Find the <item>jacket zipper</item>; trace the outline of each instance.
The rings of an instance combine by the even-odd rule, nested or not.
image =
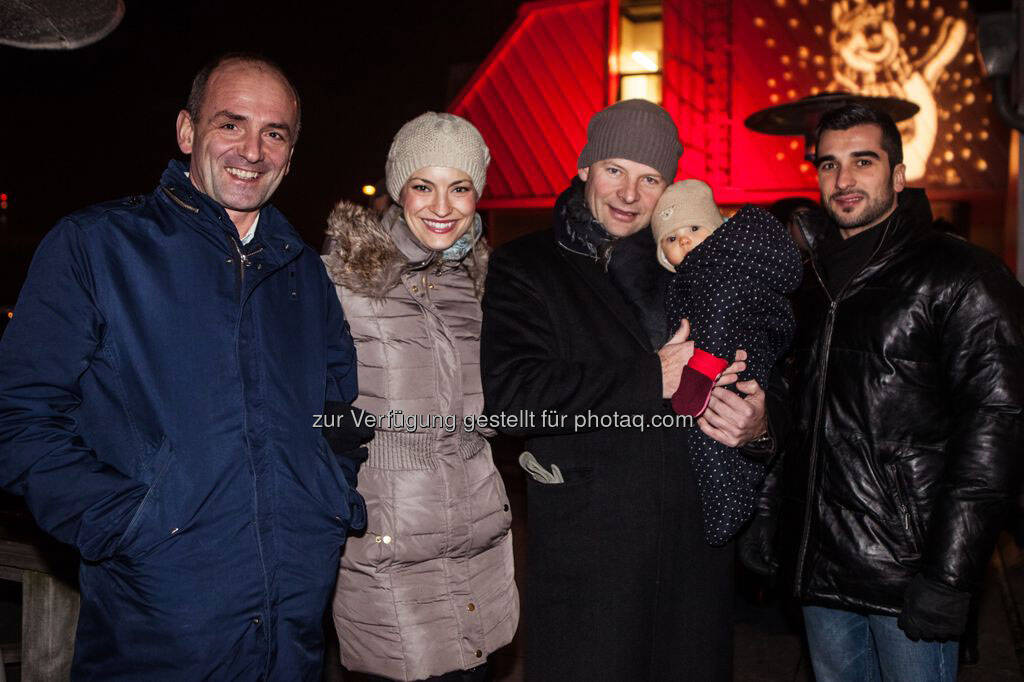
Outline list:
[[[241,300],[244,291],[245,267],[248,262],[248,258],[241,250],[238,244],[233,239],[231,241],[238,255],[238,268],[237,279],[239,300]]]
[[[819,371],[820,378],[817,396],[817,407],[813,424],[812,438],[803,529],[794,581],[795,590],[798,597],[802,593],[800,587],[802,580],[805,556],[809,537],[810,523],[813,505],[813,495],[816,483],[817,448],[821,421],[824,406],[823,402],[831,336],[833,329],[838,300],[831,297],[812,259],[811,267],[831,303],[826,320],[825,330],[820,348]]]
[[[889,222],[877,245],[863,267],[846,282],[833,299],[817,267],[813,256],[809,261],[813,272],[830,302],[830,306],[820,349],[819,372],[820,377],[817,395],[817,405],[814,419],[809,464],[806,501],[802,536],[797,559],[794,581],[794,588],[797,596],[802,596],[801,585],[808,542],[816,482],[817,456],[820,429],[824,406],[823,400],[827,376],[827,369],[837,307],[850,285],[872,262],[880,251],[889,232],[898,218],[894,217]],[[909,515],[904,520],[909,527]]]
[[[258,484],[249,435],[248,419],[243,408],[243,415],[244,425],[243,438],[249,462],[252,485],[253,505],[253,524],[258,555],[264,578],[264,605],[269,613],[269,600],[270,588],[268,582],[268,575],[259,525],[259,507]],[[244,254],[238,241],[228,237],[238,256],[238,266],[237,277],[239,301],[244,309],[244,293],[245,271],[253,262],[250,257],[260,252],[262,247],[249,254]],[[236,359],[240,376],[244,375],[241,359],[238,355],[236,342]],[[264,628],[264,638],[269,642],[269,629]],[[270,661],[269,656],[264,670],[269,670]],[[245,390],[243,381],[243,401],[245,398]],[[241,322],[241,309],[238,317]]]
[[[240,301],[244,292],[245,270],[253,264],[251,257],[262,251],[262,247],[249,254],[243,253],[238,243],[233,239],[229,238],[238,255],[238,275],[237,280]]]

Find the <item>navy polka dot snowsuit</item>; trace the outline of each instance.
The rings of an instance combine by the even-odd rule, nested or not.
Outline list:
[[[673,334],[683,318],[689,319],[694,346],[731,362],[737,349],[748,351],[747,366],[739,381],[753,379],[765,387],[772,368],[791,341],[795,324],[787,297],[800,283],[802,272],[800,253],[782,224],[766,210],[746,205],[686,257],[669,283],[666,298],[667,322]],[[739,451],[714,441],[695,426],[689,432],[689,450],[697,481],[704,518],[705,538],[712,546],[727,542],[751,516],[757,492],[766,472],[766,463],[749,459]]]

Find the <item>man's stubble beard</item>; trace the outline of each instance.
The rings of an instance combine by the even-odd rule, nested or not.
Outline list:
[[[834,211],[830,200],[822,199],[822,204],[829,217],[843,230],[853,230],[865,227],[877,221],[894,207],[896,193],[890,184],[885,194],[870,202],[865,208],[861,216],[857,218],[851,218]]]

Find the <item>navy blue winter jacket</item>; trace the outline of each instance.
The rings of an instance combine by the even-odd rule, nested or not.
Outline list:
[[[366,522],[364,508],[313,422],[327,401],[350,402],[357,394],[354,348],[337,297],[320,260],[274,207],[263,207],[253,242],[243,247],[224,209],[192,187],[180,162],[172,161],[153,194],[94,206],[63,219],[40,245],[0,350],[0,487],[23,496],[40,526],[80,551],[81,608],[72,675],[77,680],[319,680],[322,654],[322,616],[332,591],[345,532]]]

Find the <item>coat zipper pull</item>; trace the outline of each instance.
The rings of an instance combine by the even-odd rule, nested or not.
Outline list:
[[[892,465],[895,486],[895,496],[897,504],[903,518],[903,524],[906,531],[910,532],[910,515],[909,508],[905,500],[900,484],[899,474],[895,465]]]
[[[238,280],[237,278],[239,296],[240,300],[243,296],[245,279],[245,270],[249,265],[248,257],[243,253],[239,245],[233,240],[229,240],[239,256]]]

